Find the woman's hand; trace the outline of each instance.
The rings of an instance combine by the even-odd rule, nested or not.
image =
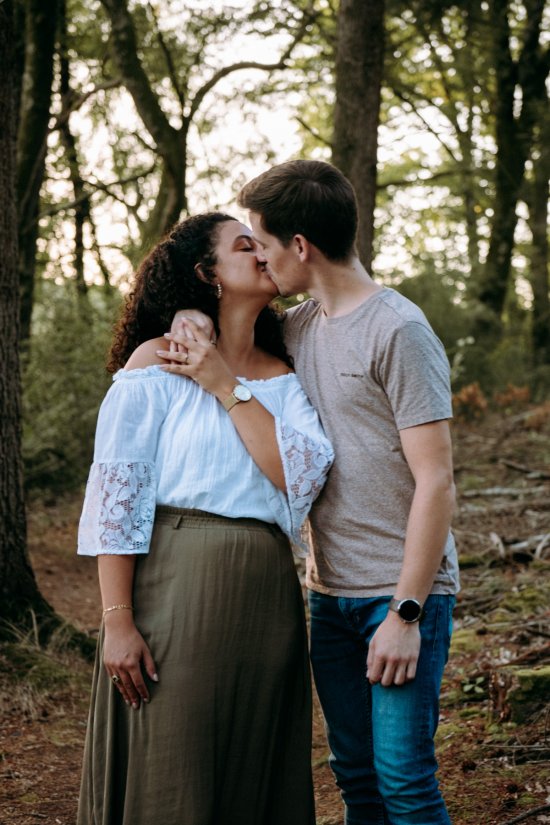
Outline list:
[[[148,647],[135,625],[132,616],[125,611],[114,611],[106,616],[104,622],[104,665],[110,678],[117,677],[113,682],[126,702],[136,709],[140,708],[140,701],[150,702],[150,696],[143,675],[143,669],[152,681],[158,681],[155,664]]]
[[[162,368],[168,372],[186,376],[194,380],[209,392],[217,396],[220,400],[230,394],[236,382],[235,377],[218,351],[215,342],[210,340],[208,335],[196,324],[192,321],[187,319],[180,319],[178,323],[179,331],[165,334],[165,338],[170,341],[171,347],[170,351],[157,350],[157,355],[169,363]],[[172,345],[176,345],[177,351],[172,349]]]

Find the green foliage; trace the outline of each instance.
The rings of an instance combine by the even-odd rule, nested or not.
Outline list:
[[[57,285],[49,280],[41,283],[41,294],[36,304],[30,351],[27,355],[23,379],[24,396],[23,453],[27,488],[38,488],[57,492],[73,488],[85,480],[93,452],[93,441],[98,407],[111,381],[104,367],[114,315],[121,298],[117,292],[114,297],[92,287],[86,299],[78,298],[72,284]]]
[[[433,265],[415,277],[403,279],[396,285],[396,289],[402,294],[421,307],[437,335],[442,341],[451,360],[457,351],[457,342],[467,337],[470,329],[469,313],[468,308],[460,298],[460,294],[452,273],[440,274]]]

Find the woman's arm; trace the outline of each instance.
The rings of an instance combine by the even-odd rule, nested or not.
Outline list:
[[[192,337],[184,332],[168,333],[170,341],[182,347],[184,351],[172,350],[168,353],[164,348],[156,350],[158,357],[164,359],[166,371],[190,377],[222,402],[229,397],[238,381],[204,331],[191,321],[187,321],[185,326],[192,332]],[[275,486],[283,492],[287,491],[284,471],[277,440],[274,416],[253,396],[249,401],[237,404],[228,412],[239,435],[249,453],[256,464]]]
[[[155,664],[149,649],[134,622],[132,607],[133,580],[135,565],[135,555],[98,555],[98,573],[103,606],[104,638],[103,657],[106,670],[110,678],[117,676],[116,686],[127,703],[138,709],[141,701],[148,702],[150,698],[143,676],[142,667],[152,681],[158,681]]]

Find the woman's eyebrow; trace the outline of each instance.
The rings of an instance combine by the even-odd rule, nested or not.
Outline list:
[[[245,240],[252,244],[256,241],[255,240],[252,236],[244,234],[242,234],[235,237],[234,242],[235,244],[243,240]]]

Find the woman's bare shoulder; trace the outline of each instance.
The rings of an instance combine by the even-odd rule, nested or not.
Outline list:
[[[141,344],[132,354],[124,367],[125,370],[139,369],[143,369],[149,366],[167,363],[157,356],[157,350],[161,349],[168,350],[170,345],[165,338],[155,338]]]

